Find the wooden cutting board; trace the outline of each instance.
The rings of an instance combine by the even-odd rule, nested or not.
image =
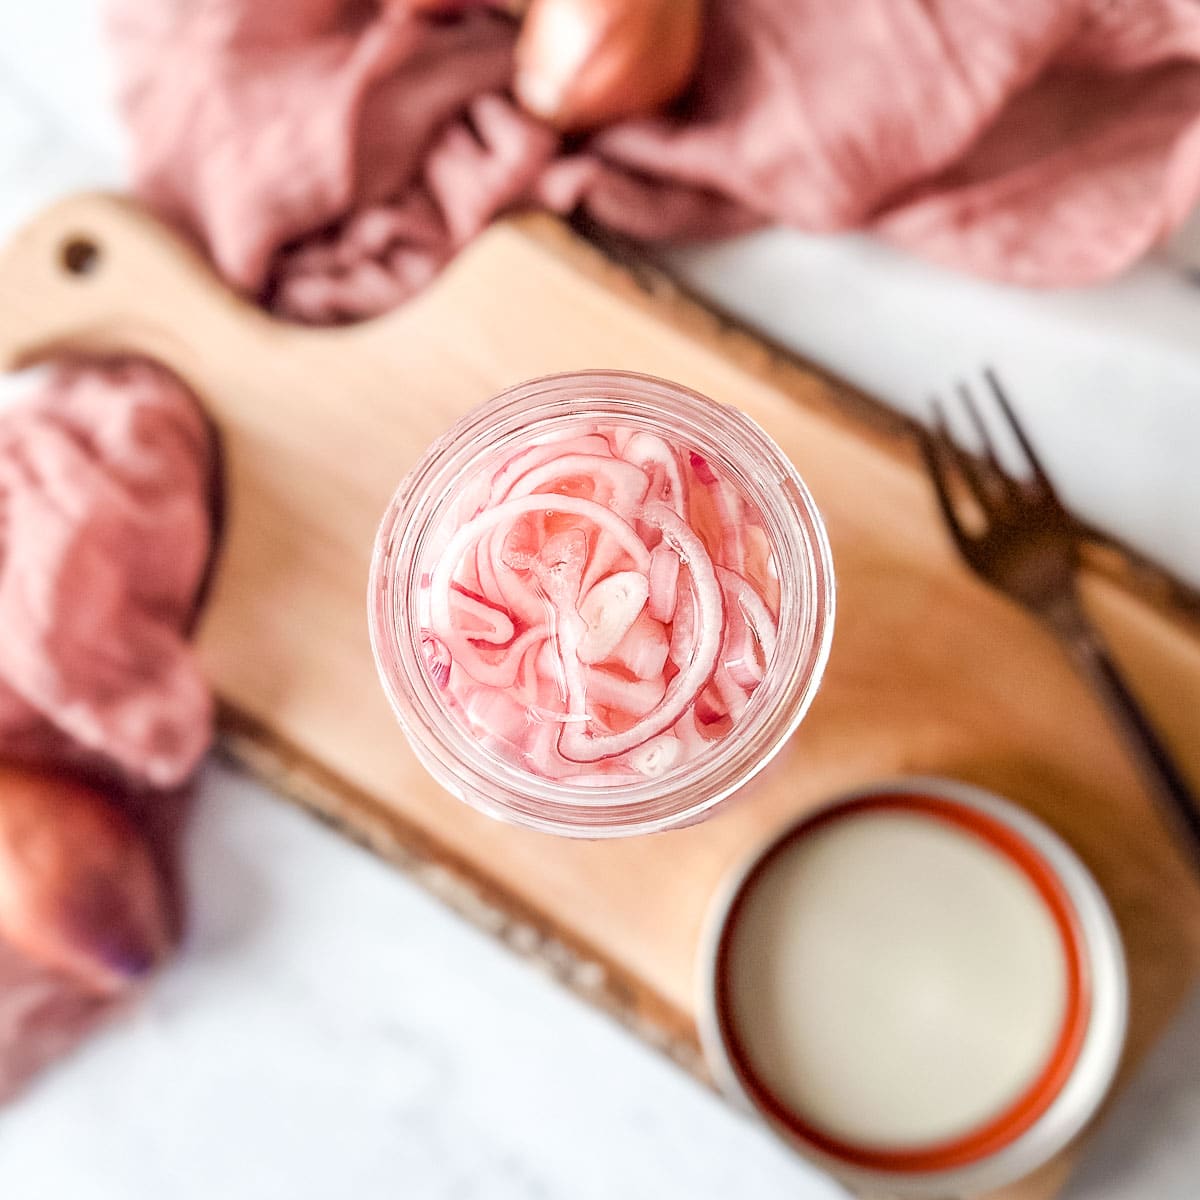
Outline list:
[[[973,579],[955,560],[904,422],[664,289],[638,281],[548,217],[526,217],[495,225],[418,299],[386,317],[352,327],[316,331],[277,323],[225,291],[191,250],[125,201],[82,195],[45,212],[15,239],[0,262],[0,356],[10,367],[65,350],[146,353],[176,370],[203,398],[224,436],[228,532],[199,642],[224,708],[224,741],[237,758],[372,847],[407,865],[448,900],[701,1073],[695,1054],[693,972],[699,931],[710,897],[731,866],[788,820],[839,790],[903,771],[951,775],[993,788],[1036,811],[1081,853],[1110,898],[1127,942],[1132,975],[1131,1063],[1165,1025],[1200,963],[1200,893],[1159,824],[1099,708],[1049,637],[1029,617]],[[602,366],[659,374],[741,407],[771,431],[808,481],[828,521],[840,599],[833,652],[824,687],[800,732],[749,793],[698,828],[614,843],[564,841],[494,823],[441,793],[413,759],[378,688],[366,638],[365,589],[374,528],[399,479],[429,442],[465,411],[511,383],[549,372]],[[1088,596],[1166,737],[1200,783],[1200,624],[1195,597],[1118,549],[1099,552]],[[1010,1194],[1048,1197],[1066,1175],[1065,1159]]]

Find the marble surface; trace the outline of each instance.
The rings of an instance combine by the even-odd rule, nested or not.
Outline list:
[[[839,1194],[832,1185],[667,1063],[429,899],[406,879],[222,766],[205,771],[186,849],[194,916],[185,951],[142,1006],[48,1075],[0,1117],[0,1196],[32,1200],[146,1200],[163,1196],[306,1200],[340,1193],[371,1200],[401,1193],[433,1200],[642,1197],[714,1200],[732,1195],[819,1200]],[[1084,513],[1200,583],[1200,351],[1200,293],[1187,272],[1200,264],[1200,221],[1119,284],[1086,292],[1033,295],[954,276],[859,237],[816,239],[779,231],[673,254],[670,263],[694,284],[783,341],[909,411],[920,412],[929,391],[990,361],[999,365],[1066,495]],[[121,181],[122,137],[111,110],[94,0],[0,5],[0,234],[62,190]],[[1200,1174],[1200,994],[1093,1137],[1069,1200],[1192,1200]]]
[[[0,1196],[23,1200],[305,1200],[338,1196],[369,1200],[406,1196],[428,1200],[609,1200],[613,1197],[717,1200],[734,1195],[834,1200],[837,1190],[688,1077],[422,893],[394,870],[221,766],[205,774],[186,846],[193,910],[185,952],[131,1017],[95,1039],[0,1116]]]

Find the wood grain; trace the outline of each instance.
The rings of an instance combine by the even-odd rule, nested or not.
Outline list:
[[[0,259],[0,356],[11,366],[61,351],[148,353],[172,368],[201,394],[223,433],[228,473],[228,528],[220,568],[200,635],[201,653],[224,705],[232,751],[382,852],[424,870],[432,887],[675,1052],[693,1067],[694,960],[703,913],[723,874],[781,824],[837,791],[901,772],[945,774],[995,788],[1039,814],[1080,852],[1110,898],[1127,943],[1133,984],[1132,1063],[1164,1026],[1200,963],[1200,898],[1182,858],[1169,843],[1100,710],[1048,636],[1030,618],[967,574],[955,558],[901,423],[869,420],[867,402],[672,296],[647,290],[548,218],[528,217],[494,226],[416,301],[383,318],[343,329],[304,329],[276,322],[223,290],[192,251],[123,201],[93,195],[68,200],[35,220]],[[696,828],[613,844],[558,840],[494,823],[446,797],[408,752],[377,685],[365,633],[365,583],[375,525],[403,472],[451,421],[508,384],[547,372],[601,367],[663,375],[742,408],[771,431],[808,481],[828,522],[839,583],[837,628],[827,680],[802,730],[747,794]],[[1088,598],[1184,766],[1200,780],[1200,637],[1184,590],[1110,552]],[[70,239],[90,239],[99,254],[89,274],[65,271],[61,249]],[[1005,1195],[1024,1199],[1053,1195],[1066,1170],[1061,1163]]]

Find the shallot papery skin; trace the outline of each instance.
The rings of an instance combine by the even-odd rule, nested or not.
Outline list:
[[[733,733],[769,671],[777,640],[779,585],[762,513],[710,456],[630,424],[593,424],[585,429],[570,425],[496,459],[466,486],[431,539],[437,550],[421,580],[421,645],[428,679],[452,718],[496,756],[538,777],[589,789],[665,775]]]
[[[170,946],[167,893],[144,836],[114,803],[92,788],[67,777],[0,765],[0,936],[34,960],[65,974],[96,995],[111,995],[133,986],[162,961]]]

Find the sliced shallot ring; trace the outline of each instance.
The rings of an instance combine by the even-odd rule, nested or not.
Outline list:
[[[720,479],[706,458],[696,451],[690,451],[689,456],[689,464],[699,483],[707,488],[717,483]]]
[[[764,671],[760,663],[757,643],[743,614],[735,609],[735,616],[727,616],[726,638],[721,653],[721,663],[735,683],[748,691],[753,690],[762,682]],[[727,614],[731,608],[730,599],[726,597]]]
[[[428,632],[421,635],[422,656],[429,674],[438,688],[443,691],[449,682],[452,663],[451,653],[443,640]]]
[[[607,575],[588,590],[579,605],[579,613],[587,627],[579,646],[580,660],[590,666],[609,657],[634,625],[646,604],[649,588],[646,576],[635,571],[623,571]]]
[[[676,601],[671,628],[671,636],[668,648],[668,659],[681,669],[691,658],[693,649],[695,618],[695,596],[690,588],[677,587]]]
[[[611,507],[623,515],[628,515],[644,501],[650,483],[645,472],[638,467],[620,459],[592,454],[569,454],[542,464],[519,477],[509,489],[508,498],[514,498],[540,492],[560,480],[581,477],[602,481],[610,487],[612,499]]]
[[[483,623],[483,628],[465,628],[458,630],[472,640],[499,646],[507,644],[515,635],[514,625],[509,613],[458,583],[451,583],[450,588],[451,605],[474,620]]]
[[[597,427],[597,431],[606,436],[616,456],[625,457],[625,450],[630,440],[638,431],[633,427],[624,423],[615,424]]]
[[[688,710],[672,727],[672,731],[682,745],[685,753],[688,757],[696,757],[711,748],[711,742],[704,738],[697,728],[694,713]]]
[[[475,554],[467,554],[460,560],[454,576],[454,582],[467,590],[479,595],[485,594],[487,590],[480,581]],[[422,587],[427,589],[429,580],[427,575],[422,581]]]
[[[511,688],[516,680],[522,657],[528,648],[549,635],[545,624],[527,630],[515,638],[503,651],[502,656],[497,662],[489,662],[483,657],[482,652],[465,637],[451,635],[444,639],[450,650],[454,663],[475,682],[483,687],[504,689]]]
[[[605,531],[597,531],[591,556],[585,570],[582,582],[582,590],[584,594],[602,578],[618,569],[623,556],[622,548]]]
[[[460,558],[483,535],[510,520],[531,512],[545,511],[565,513],[585,519],[612,534],[634,561],[639,570],[646,572],[649,567],[649,553],[630,525],[610,509],[591,500],[554,494],[541,493],[506,501],[481,514],[472,521],[458,529],[445,548],[432,574],[430,585],[431,622],[439,636],[452,629],[449,595],[450,583]]]
[[[579,656],[579,647],[587,626],[576,608],[587,551],[587,538],[578,529],[554,535],[546,541],[531,566],[551,606],[550,637],[542,652],[552,647],[557,649],[557,677],[561,677],[566,695],[568,712],[572,719],[586,717],[586,688]]]
[[[685,515],[686,495],[682,473],[677,455],[663,438],[645,431],[638,431],[630,437],[622,448],[622,458],[645,471],[648,463],[662,470],[670,493],[669,497],[665,502],[680,516]]]
[[[744,531],[745,527],[744,502],[732,483],[722,479],[714,489],[717,511],[722,531],[722,553],[727,565],[744,570],[747,551]]]
[[[697,728],[706,729],[728,719],[729,715],[727,706],[714,683],[709,683],[698,695],[694,704],[693,713]]]
[[[609,656],[609,660],[618,663],[640,680],[662,677],[669,654],[669,640],[665,627],[651,618],[648,613],[642,611]]]
[[[503,690],[484,687],[472,692],[463,699],[463,709],[471,726],[479,731],[481,737],[498,739],[511,746],[519,746],[528,727],[524,708]]]
[[[580,596],[581,582],[588,554],[588,538],[582,530],[573,529],[551,535],[543,543],[537,556],[532,560],[529,568],[544,596],[557,608],[573,612]]]
[[[738,685],[724,665],[719,663],[713,675],[713,683],[731,719],[736,721],[743,716],[748,705],[747,691]]]
[[[765,665],[769,665],[777,643],[777,624],[768,607],[753,585],[738,573],[722,567],[717,567],[716,572],[728,603],[735,603],[744,615],[762,650]]]
[[[601,668],[586,668],[584,675],[588,699],[592,704],[607,708],[614,708],[635,718],[639,718],[649,713],[665,697],[666,685],[660,680],[627,680]]]
[[[610,454],[607,440],[599,434],[586,434],[576,437],[541,442],[527,447],[513,455],[496,474],[491,484],[490,493],[493,503],[506,498],[508,490],[517,479],[535,467],[568,453],[584,453],[602,455]]]
[[[629,753],[629,763],[638,773],[651,778],[664,774],[677,764],[683,753],[683,745],[678,739],[667,732],[650,739]]]
[[[545,621],[545,606],[532,589],[518,573],[505,563],[496,548],[496,538],[499,531],[492,531],[483,535],[474,549],[474,560],[482,594],[502,600],[512,612],[526,621],[537,624]],[[464,552],[464,559],[469,556]]]
[[[678,557],[668,546],[660,545],[651,552],[648,580],[648,613],[654,620],[664,623],[670,622],[676,609],[680,562]]]
[[[694,450],[689,457],[689,464],[698,481],[705,489],[712,501],[721,539],[721,554],[727,566],[745,569],[746,547],[743,529],[745,524],[744,503],[735,486],[717,473],[706,459]]]
[[[624,732],[599,735],[589,734],[581,724],[564,727],[559,746],[564,757],[581,762],[594,762],[621,754],[642,744],[674,724],[711,677],[723,638],[724,608],[722,593],[712,562],[700,540],[674,510],[663,504],[651,504],[642,515],[643,519],[661,530],[664,540],[687,564],[698,609],[694,653],[671,682],[663,699],[651,712]]]
[[[591,719],[585,713],[573,714],[556,711],[552,709],[537,705],[525,705],[526,711],[534,721],[555,726],[571,722],[585,722]]]
[[[771,548],[767,533],[761,525],[751,519],[744,529],[745,555],[743,563],[733,568],[748,581],[773,613],[778,611],[779,597],[779,585],[771,570]]]
[[[557,609],[551,641],[557,648],[563,674],[567,699],[567,712],[571,718],[587,717],[587,695],[584,668],[579,659],[578,649],[583,633],[583,622],[576,612],[567,609],[565,605]]]

